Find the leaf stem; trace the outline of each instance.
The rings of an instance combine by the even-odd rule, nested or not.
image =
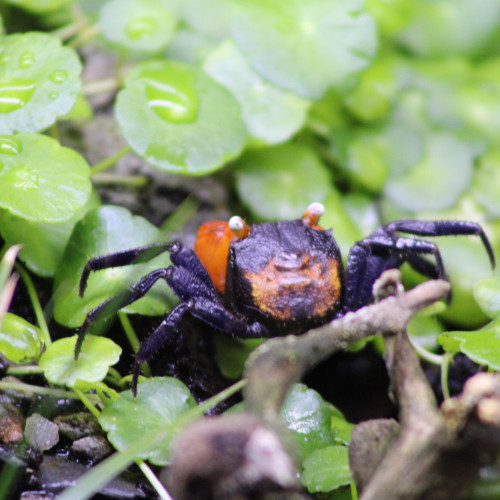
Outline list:
[[[201,414],[210,409],[231,396],[237,392],[244,388],[247,383],[247,379],[242,379],[228,387],[210,398],[203,403],[196,407],[190,409],[187,413],[191,414],[191,412]],[[199,410],[198,412],[195,410]]]
[[[443,395],[444,399],[447,399],[451,397],[449,389],[448,380],[449,369],[450,363],[452,359],[451,355],[449,353],[445,353],[442,357],[441,368],[441,383]]]
[[[0,381],[0,389],[10,389],[15,390],[21,392],[33,392],[39,394],[46,395],[59,398],[72,399],[81,399],[72,391],[68,391],[60,389],[42,387],[34,385],[22,383],[23,382]],[[96,402],[101,402],[97,396],[90,396],[89,394],[88,399],[95,399]]]
[[[167,491],[164,486],[159,480],[148,465],[142,460],[136,460],[137,465],[138,465],[142,472],[156,491],[161,500],[173,500]]]
[[[48,130],[49,136],[58,141],[59,139],[59,131],[57,122],[54,122],[49,128]]]
[[[98,80],[86,83],[83,85],[82,90],[83,95],[88,96],[96,95],[114,91],[119,88],[119,81],[115,78],[107,78],[109,79]]]
[[[137,354],[140,348],[141,344],[129,319],[127,314],[119,310],[118,315],[120,322],[134,353]],[[143,363],[141,366],[143,372],[145,376],[150,377],[152,373],[148,364],[149,363]]]
[[[113,155],[99,162],[92,167],[91,168],[91,176],[95,175],[95,174],[103,171],[111,167],[121,158],[132,151],[130,146],[126,146]]]
[[[78,34],[72,41],[68,42],[67,46],[75,49],[79,47],[87,42],[100,33],[99,27],[95,25],[91,26],[88,26],[81,30]]]
[[[40,374],[45,373],[43,369],[36,365],[16,365],[14,366],[9,366],[6,371],[6,375],[29,375]]]
[[[93,176],[94,184],[101,185],[115,185],[131,187],[135,188],[139,188],[144,186],[148,183],[148,179],[146,176],[130,175],[122,175],[102,173],[98,173]]]
[[[432,353],[418,345],[410,335],[409,337],[412,345],[415,350],[420,357],[430,363],[436,365],[441,366],[443,362],[443,355],[439,355]]]
[[[82,18],[83,19],[78,19],[74,21],[51,32],[52,35],[57,37],[64,41],[76,35],[87,25],[86,21]]]
[[[73,389],[75,393],[92,415],[97,418],[100,416],[100,412],[94,405],[84,392],[79,389],[75,388]]]
[[[47,323],[44,316],[43,312],[35,287],[31,278],[24,268],[17,263],[16,262],[15,267],[17,271],[21,276],[25,285],[33,307],[39,328],[40,328],[44,335],[44,342],[45,346],[49,346],[52,343]]]

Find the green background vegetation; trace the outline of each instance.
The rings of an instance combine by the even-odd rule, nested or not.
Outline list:
[[[72,362],[70,339],[52,342],[46,320],[52,319],[72,329],[80,325],[88,311],[150,270],[168,264],[167,255],[129,269],[110,270],[91,278],[83,300],[77,294],[80,273],[89,258],[168,238],[167,224],[159,228],[123,207],[103,205],[92,182],[125,154],[135,154],[160,172],[189,176],[215,175],[223,181],[236,209],[251,222],[298,218],[310,202],[322,202],[327,210],[320,223],[333,231],[345,258],[351,245],[384,222],[400,218],[473,220],[483,225],[499,257],[500,244],[500,0],[225,0],[2,0],[0,8],[3,17],[0,59],[0,232],[6,248],[19,243],[22,278],[30,284],[29,274],[54,280],[51,311],[37,309],[37,327],[12,314],[4,316],[0,339],[0,351],[12,362],[22,362],[45,373],[47,380],[86,393],[102,381],[120,353],[116,345],[106,359],[100,359],[98,346],[72,377],[65,367],[59,376],[57,367]],[[450,306],[416,318],[409,327],[416,343],[441,362],[443,349],[451,356],[461,351],[475,361],[492,369],[500,368],[500,279],[492,272],[480,241],[459,237],[438,240],[454,291]],[[86,150],[76,148],[58,125],[70,123],[84,131],[104,110],[93,110],[88,98],[108,91],[117,92],[105,112],[112,113],[127,147],[90,167]],[[318,447],[304,454],[304,482],[311,491],[331,491],[343,484],[315,474],[315,454],[321,451],[319,461],[346,461],[345,451],[337,452],[333,436],[323,429]],[[148,296],[127,308],[125,313],[165,314],[175,299],[165,286],[157,285]],[[107,53],[114,69],[104,81],[82,81],[82,73],[93,51]],[[422,278],[405,269],[408,285]],[[323,401],[322,418],[331,410]],[[37,308],[35,286],[30,297]]]

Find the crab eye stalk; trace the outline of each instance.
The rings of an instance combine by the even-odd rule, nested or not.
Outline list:
[[[246,223],[241,217],[237,216],[232,216],[228,222],[228,226],[231,231],[236,237],[241,239],[247,237],[250,232],[250,226],[246,224]]]
[[[318,224],[319,219],[324,213],[325,209],[323,204],[318,202],[313,202],[315,203],[310,204],[305,212],[302,217],[302,220],[304,224],[310,227],[314,227]]]

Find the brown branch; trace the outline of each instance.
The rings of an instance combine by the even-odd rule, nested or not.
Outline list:
[[[426,282],[407,292],[395,297],[390,297],[376,304],[368,306],[300,336],[290,336],[271,339],[254,351],[247,362],[246,377],[248,381],[245,391],[245,401],[247,410],[252,413],[272,420],[276,418],[288,390],[293,383],[297,381],[310,369],[333,353],[346,349],[351,343],[380,333],[385,337],[392,337],[405,328],[411,317],[424,308],[445,297],[449,291],[449,283],[439,280]]]

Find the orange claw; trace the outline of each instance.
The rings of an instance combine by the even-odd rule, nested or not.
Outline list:
[[[227,264],[227,260],[230,242],[239,239],[230,228],[228,223],[224,221],[209,221],[201,226],[198,231],[198,236],[194,246],[194,250],[202,263],[207,270],[215,286],[220,292],[224,292]]]

